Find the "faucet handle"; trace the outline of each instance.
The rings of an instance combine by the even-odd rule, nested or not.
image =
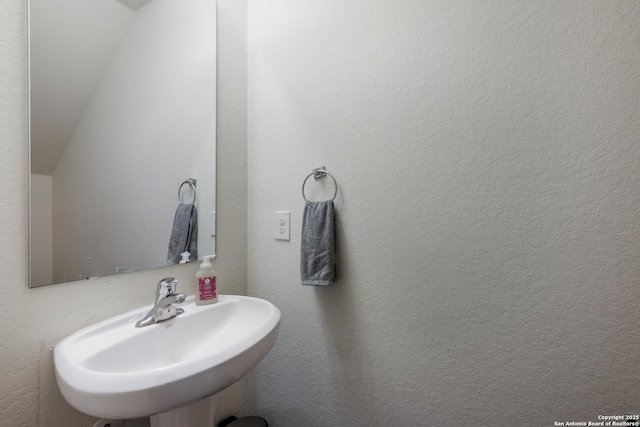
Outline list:
[[[170,277],[166,277],[159,282],[157,286],[156,294],[159,299],[175,294],[178,282],[177,278]]]

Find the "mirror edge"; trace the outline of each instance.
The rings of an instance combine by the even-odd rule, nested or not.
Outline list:
[[[31,170],[31,153],[32,149],[31,144],[31,30],[31,0],[27,0],[26,9],[26,47],[27,53],[26,57],[27,63],[26,71],[27,91],[27,114],[25,123],[27,127],[27,151],[26,162],[27,184],[27,212],[28,216],[27,221],[27,280],[29,289],[34,289],[32,281],[32,214],[31,216],[32,203],[31,199],[32,193]]]

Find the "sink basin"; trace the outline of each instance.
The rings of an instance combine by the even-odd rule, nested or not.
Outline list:
[[[140,328],[133,326],[150,310],[149,306],[123,314],[81,330],[62,340],[54,349],[54,359],[57,382],[64,397],[75,408],[87,414],[102,418],[121,419],[144,417],[170,411],[215,394],[237,381],[254,367],[273,348],[279,331],[280,311],[273,304],[261,299],[242,296],[220,295],[218,303],[197,307],[193,295],[179,306],[185,310],[184,314],[163,322]]]

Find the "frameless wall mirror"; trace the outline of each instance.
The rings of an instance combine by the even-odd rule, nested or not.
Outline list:
[[[174,218],[179,206],[178,195],[187,206],[195,199],[198,220],[197,235],[191,222],[191,238],[197,236],[198,258],[215,253],[216,147],[216,0],[30,0],[29,26],[30,86],[30,287],[66,282],[168,265],[169,241],[184,229],[174,230]],[[190,178],[195,180],[195,195],[191,185],[181,185]]]

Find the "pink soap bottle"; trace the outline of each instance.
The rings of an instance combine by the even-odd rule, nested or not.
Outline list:
[[[199,269],[195,276],[198,284],[198,289],[196,295],[196,305],[205,305],[214,303],[218,301],[217,288],[217,280],[216,273],[213,269],[212,265],[210,261],[213,256],[204,256]]]

